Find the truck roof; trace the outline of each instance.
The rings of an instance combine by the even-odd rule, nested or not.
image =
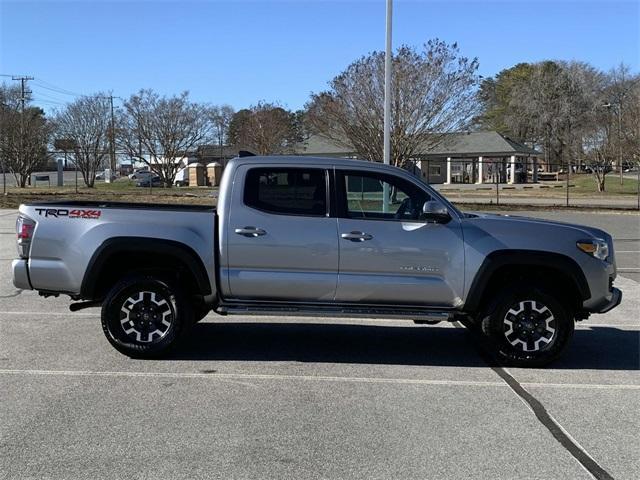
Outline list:
[[[366,160],[331,157],[299,156],[295,155],[272,155],[268,156],[259,156],[237,157],[229,161],[230,166],[234,166],[248,164],[256,164],[265,163],[270,164],[282,162],[283,163],[295,163],[308,166],[339,166],[357,168],[361,168],[365,165],[375,164],[379,168],[396,171],[400,168],[388,165],[378,162],[371,162]]]

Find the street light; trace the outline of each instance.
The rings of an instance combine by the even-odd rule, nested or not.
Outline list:
[[[622,139],[621,130],[621,102],[613,103],[609,102],[601,106],[604,108],[611,109],[615,104],[617,107],[618,129],[617,133],[618,147],[618,162],[620,181],[620,185],[623,186],[623,169],[622,152],[621,137]]]

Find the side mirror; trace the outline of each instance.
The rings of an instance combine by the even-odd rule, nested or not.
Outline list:
[[[425,202],[422,209],[424,218],[438,223],[447,223],[451,218],[448,211],[447,207],[437,200],[430,200]]]

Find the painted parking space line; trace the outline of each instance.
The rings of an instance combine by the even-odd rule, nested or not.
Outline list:
[[[137,378],[155,378],[225,380],[263,380],[325,382],[352,383],[414,385],[464,387],[481,387],[508,388],[507,382],[499,381],[481,381],[447,380],[399,378],[307,375],[227,373],[176,372],[105,371],[71,370],[16,369],[0,369],[0,375],[33,376],[84,377]],[[628,384],[578,384],[527,382],[520,385],[535,388],[617,390],[640,390],[640,385]]]
[[[619,328],[636,329],[640,329],[640,324],[634,323],[590,323],[587,319],[587,323],[577,323],[575,326],[576,329],[588,329],[593,327],[598,328]]]
[[[99,317],[101,313],[87,313],[65,312],[33,312],[29,311],[25,312],[23,311],[0,311],[0,315],[15,316],[38,316],[59,317],[59,316],[80,318],[85,317]]]

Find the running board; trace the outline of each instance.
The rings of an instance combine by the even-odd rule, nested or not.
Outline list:
[[[390,319],[405,319],[427,321],[454,321],[454,312],[405,307],[367,306],[298,305],[292,304],[283,305],[275,304],[241,303],[233,304],[222,304],[217,307],[215,312],[221,315],[256,315],[307,316],[342,317],[356,317]]]

